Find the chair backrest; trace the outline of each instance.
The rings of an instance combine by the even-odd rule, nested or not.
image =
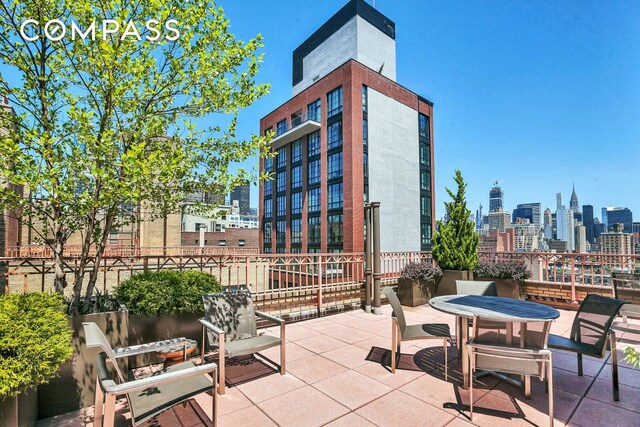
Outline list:
[[[85,334],[86,346],[90,348],[95,347],[101,348],[111,362],[116,371],[119,378],[120,382],[125,382],[125,378],[118,364],[113,350],[102,330],[93,322],[83,322],[83,327]],[[103,374],[100,376],[104,376],[105,369],[102,369]]]
[[[474,295],[493,296],[497,296],[497,290],[496,283],[492,281],[476,281],[460,280],[456,280],[456,295]]]
[[[571,339],[593,346],[596,353],[603,354],[606,349],[607,337],[611,326],[617,314],[624,302],[619,300],[595,294],[588,294],[582,302],[574,319],[571,332]]]
[[[400,328],[401,334],[406,326],[406,322],[401,303],[392,287],[388,286],[382,289],[382,293],[386,296],[393,310],[393,314],[396,318],[398,322]]]
[[[253,337],[257,335],[256,317],[254,308],[251,297],[251,293],[247,290],[240,290],[236,292],[225,292],[210,294],[206,294],[202,296],[204,305],[205,319],[216,326],[224,330],[225,334],[225,341],[230,341]],[[208,330],[207,334],[210,345],[217,345],[218,342],[217,335]]]

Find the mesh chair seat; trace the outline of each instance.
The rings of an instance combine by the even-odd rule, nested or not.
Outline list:
[[[549,335],[548,346],[561,350],[569,351],[574,352],[578,352],[583,354],[601,357],[601,355],[597,348],[592,345],[576,341],[562,336],[554,335]]]
[[[232,357],[240,356],[249,354],[258,353],[269,348],[281,345],[281,340],[277,337],[266,335],[258,335],[258,336],[230,341],[226,342],[224,348],[227,356]]]
[[[152,417],[160,412],[186,400],[204,391],[211,390],[212,386],[212,382],[203,376],[197,376],[178,381],[163,383],[144,390],[133,392],[127,394],[133,419],[138,423],[142,422]],[[192,362],[189,361],[174,365],[152,375],[156,376],[162,373],[174,372],[195,367]]]
[[[416,324],[414,325],[407,325],[401,332],[402,338],[405,339],[436,338],[436,337],[443,338],[451,338],[449,324]]]
[[[529,348],[506,348],[503,346],[472,344],[476,358],[475,366],[477,370],[481,370],[521,375],[543,376],[546,360],[551,352],[545,349]]]

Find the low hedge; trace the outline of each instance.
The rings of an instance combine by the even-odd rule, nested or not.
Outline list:
[[[0,296],[0,399],[14,396],[29,388],[45,383],[57,374],[59,366],[74,354],[71,343],[72,333],[65,311],[64,299],[60,294],[30,293],[23,294],[14,293]]]
[[[120,303],[125,306],[131,315],[140,316],[153,316],[186,313],[203,314],[202,294],[220,292],[221,288],[217,278],[207,273],[193,270],[185,271],[166,271],[144,272],[135,275],[120,284],[114,289],[113,293]]]
[[[531,272],[524,263],[518,262],[512,263],[480,263],[474,270],[474,277],[479,278],[508,279],[519,281],[523,281],[531,277]]]

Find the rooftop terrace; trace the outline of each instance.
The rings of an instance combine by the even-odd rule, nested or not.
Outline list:
[[[455,347],[449,347],[449,378],[444,380],[442,349],[438,341],[427,340],[404,343],[399,367],[395,374],[390,373],[391,323],[390,306],[383,306],[379,316],[356,310],[294,323],[287,325],[287,374],[282,376],[256,360],[239,361],[227,369],[227,378],[232,383],[218,402],[218,425],[223,426],[341,426],[398,425],[461,426],[470,425],[468,415],[468,390],[463,389],[461,370]],[[584,358],[584,377],[577,376],[576,355],[553,350],[556,425],[587,426],[636,426],[640,424],[640,371],[620,362],[620,402],[614,402],[611,395],[611,373],[608,353],[604,359]],[[495,427],[503,425],[516,426],[548,425],[547,396],[542,383],[535,378],[532,382],[532,398],[527,400],[520,389],[491,377],[476,380],[474,424]],[[204,425],[211,415],[211,395],[201,394],[185,407],[179,406],[166,412],[147,425]],[[438,312],[427,306],[404,307],[408,323],[447,322],[453,329],[454,316]],[[93,407],[39,422],[40,426],[93,425]],[[620,351],[630,345],[640,348],[640,322],[631,319],[627,324],[616,322]],[[568,336],[575,312],[561,309],[561,316],[553,324],[551,332]],[[128,410],[125,402],[121,401],[115,425],[127,425]],[[278,361],[277,347],[264,352],[265,356]],[[278,334],[277,328],[260,330],[267,334]]]

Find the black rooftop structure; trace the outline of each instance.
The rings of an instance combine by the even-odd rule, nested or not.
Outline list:
[[[293,84],[294,86],[303,80],[303,59],[306,56],[341,28],[354,17],[359,16],[381,31],[389,37],[395,40],[395,23],[364,0],[351,0],[336,13],[297,48],[293,51]]]

